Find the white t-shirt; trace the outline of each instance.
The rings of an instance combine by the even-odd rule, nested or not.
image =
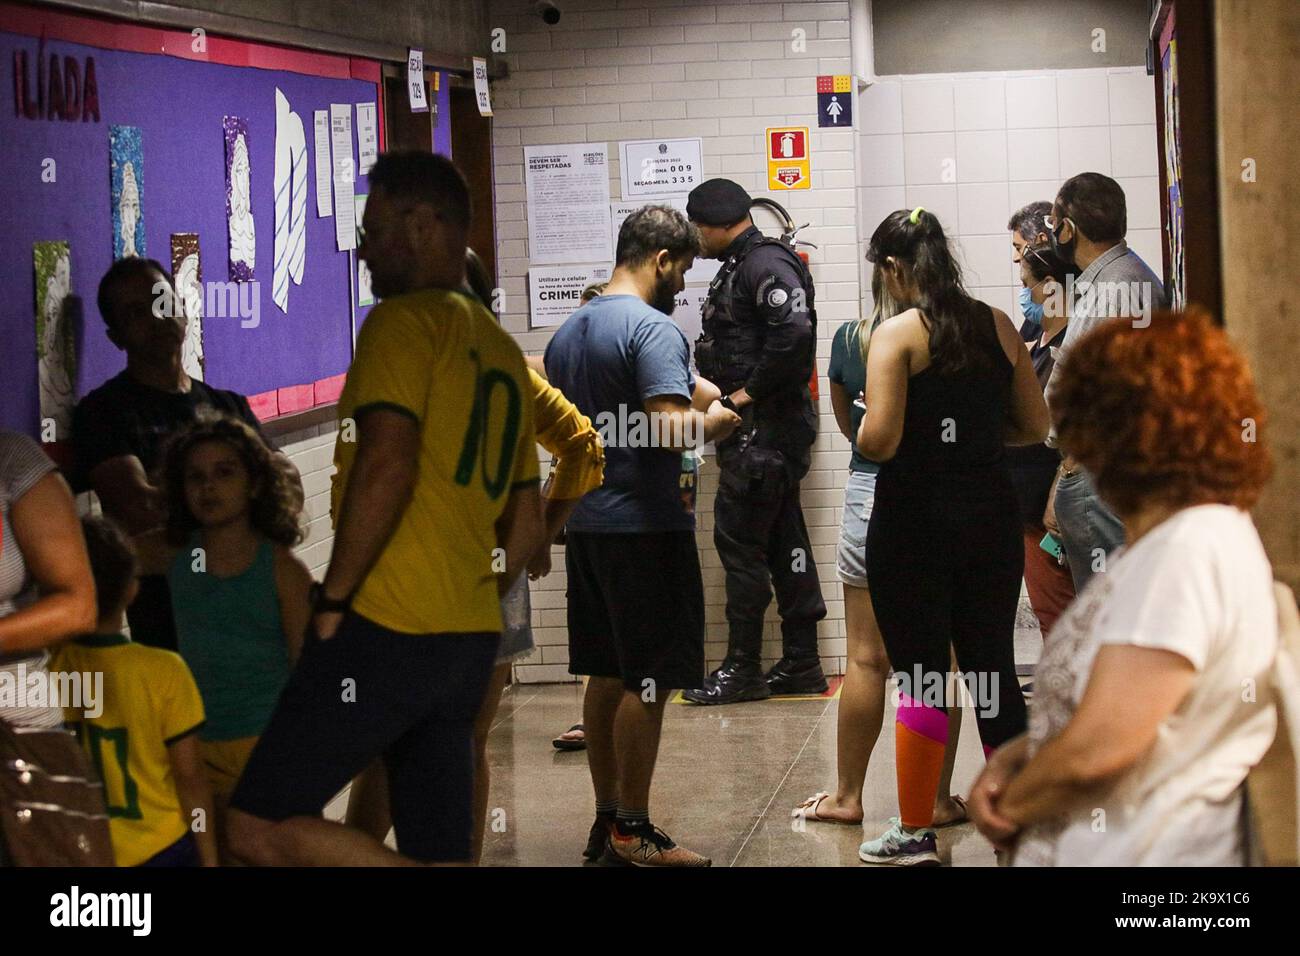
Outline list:
[[[1211,504],[1180,510],[1129,547],[1113,553],[1106,573],[1097,574],[1053,629],[1035,674],[1035,696],[1029,716],[1030,754],[1061,732],[1074,715],[1086,689],[1096,654],[1103,645],[1124,645],[1171,650],[1195,666],[1196,680],[1176,711],[1163,721],[1151,749],[1096,803],[1026,829],[1016,849],[1012,865],[1203,866],[1243,864],[1241,783],[1270,746],[1276,727],[1276,712],[1268,680],[1279,640],[1271,568],[1249,514],[1230,506]],[[1142,693],[1142,674],[1133,674],[1132,693]]]

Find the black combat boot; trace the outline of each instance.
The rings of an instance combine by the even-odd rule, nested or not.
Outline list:
[[[771,695],[768,685],[764,679],[759,659],[744,657],[734,658],[729,655],[717,669],[705,679],[702,688],[683,691],[683,698],[690,702],[703,705],[726,704],[765,699]]]
[[[792,659],[783,657],[765,676],[764,680],[772,695],[780,696],[784,695],[819,694],[823,693],[829,688],[819,658],[814,656],[810,658]]]

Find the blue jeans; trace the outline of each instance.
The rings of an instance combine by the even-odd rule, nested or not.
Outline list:
[[[1070,475],[1063,475],[1056,486],[1055,513],[1076,593],[1080,594],[1094,573],[1094,563],[1101,553],[1107,556],[1124,542],[1124,529],[1121,521],[1099,498],[1091,478],[1086,472],[1080,470]]]

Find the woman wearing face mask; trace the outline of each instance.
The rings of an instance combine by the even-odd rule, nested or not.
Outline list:
[[[1050,527],[1046,525],[1049,493],[1062,458],[1058,450],[1041,443],[1008,449],[1008,464],[1018,497],[1023,528],[1026,585],[1032,607],[1038,619],[1043,638],[1047,637],[1060,614],[1075,596],[1072,577],[1066,565],[1054,517]],[[1041,332],[1029,345],[1029,353],[1040,388],[1044,389],[1055,364],[1054,352],[1062,345],[1067,331],[1069,303],[1067,293],[1074,270],[1045,244],[1025,247],[1020,258],[1021,296],[1031,304],[1025,310],[1026,322],[1035,317]]]
[[[986,754],[1021,733],[1027,714],[1014,667],[1014,626],[1024,559],[1018,503],[1005,463],[1004,446],[1041,443],[1049,430],[1047,410],[1024,342],[1007,315],[971,298],[962,287],[960,270],[937,217],[920,208],[888,215],[871,238],[867,258],[881,267],[888,291],[904,311],[881,324],[872,337],[867,370],[866,414],[857,434],[857,448],[865,458],[881,463],[866,544],[866,571],[881,634],[900,687],[895,732],[900,815],[883,835],[860,846],[859,857],[869,863],[938,865],[932,818],[949,729],[945,706],[954,692],[948,681],[950,644],[975,701],[978,727]]]

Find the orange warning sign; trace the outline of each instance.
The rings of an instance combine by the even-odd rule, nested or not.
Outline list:
[[[767,159],[768,187],[774,190],[811,189],[810,166],[810,146],[809,129],[805,127],[766,128],[765,134]]]

